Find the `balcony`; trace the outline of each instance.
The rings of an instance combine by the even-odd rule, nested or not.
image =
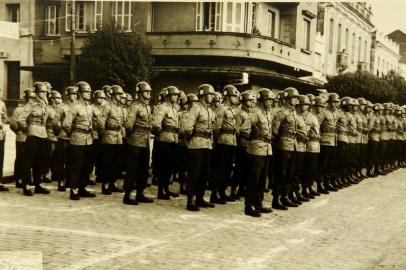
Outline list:
[[[306,73],[313,72],[313,54],[308,52],[304,53],[293,45],[281,41],[277,39],[268,37],[241,33],[219,32],[150,32],[146,34],[148,39],[152,44],[152,51],[155,56],[213,56],[235,58],[246,58],[252,60],[259,60],[267,62],[270,64],[275,63],[299,71]],[[242,61],[240,65],[245,65]]]

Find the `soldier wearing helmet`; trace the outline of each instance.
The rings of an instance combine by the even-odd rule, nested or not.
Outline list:
[[[134,99],[131,94],[127,93],[126,96],[127,96],[126,101],[126,106],[127,108],[131,105],[134,100]]]
[[[359,126],[359,130],[361,134],[361,140],[359,148],[360,148],[359,153],[359,173],[362,179],[367,177],[363,173],[363,168],[366,168],[367,162],[367,150],[369,131],[367,115],[368,108],[367,110],[369,100],[368,102],[365,98],[358,98],[358,101],[360,105],[358,115],[360,125]]]
[[[58,182],[58,191],[64,192],[68,183],[66,183],[67,167],[68,147],[70,143],[70,136],[61,128],[62,124],[66,117],[70,109],[74,104],[78,103],[78,88],[75,86],[68,86],[64,91],[64,100],[62,104],[57,108],[54,123],[55,128],[59,131],[58,137],[53,154],[53,173],[52,178]]]
[[[215,110],[220,107],[222,106],[223,98],[222,94],[218,92],[215,92],[214,95],[212,103],[212,107],[214,111]]]
[[[112,85],[111,88],[112,92],[110,102],[110,106],[106,107],[103,113],[103,123],[101,128],[102,132],[101,145],[101,169],[102,189],[102,194],[106,195],[110,195],[114,192],[123,192],[115,184],[116,178],[120,173],[120,162],[121,150],[123,142],[123,133],[125,117],[125,108],[123,108],[122,97],[126,95],[121,86],[117,85]]]
[[[361,181],[361,177],[358,172],[359,160],[359,156],[362,131],[362,124],[358,115],[359,111],[359,102],[357,99],[351,98],[350,108],[349,119],[348,140],[349,138],[348,153],[348,165],[350,172],[350,177],[353,182],[357,183]]]
[[[209,84],[201,84],[198,88],[199,103],[196,103],[190,110],[184,126],[184,131],[185,137],[188,141],[189,161],[187,185],[188,196],[187,201],[187,210],[192,211],[198,211],[202,207],[214,207],[214,205],[204,200],[205,189],[207,180],[210,175],[210,167],[209,167],[212,149],[213,132],[215,115],[211,107],[215,91],[213,87]]]
[[[138,99],[132,103],[128,109],[128,116],[125,122],[125,127],[128,134],[127,165],[127,176],[124,182],[124,192],[123,203],[130,205],[137,205],[138,202],[145,203],[152,203],[153,199],[149,198],[144,195],[144,190],[147,185],[150,151],[150,140],[152,124],[152,117],[150,103],[152,89],[148,83],[143,81],[137,83],[136,88]],[[134,193],[134,186],[136,186],[136,194]]]
[[[49,92],[49,104],[47,107],[48,113],[48,117],[46,123],[46,128],[48,136],[46,142],[46,148],[47,156],[45,161],[47,165],[46,170],[43,174],[43,182],[51,182],[46,176],[49,169],[51,170],[52,178],[55,173],[55,168],[53,159],[55,146],[58,140],[57,137],[60,131],[60,126],[57,122],[57,118],[56,117],[60,107],[62,103],[62,97],[60,93],[54,89]]]
[[[197,95],[192,93],[190,94],[189,94],[185,97],[187,97],[187,101],[189,109],[195,104],[200,101],[199,100],[199,99]]]
[[[184,129],[184,124],[186,120],[188,112],[192,106],[193,102],[198,102],[198,97],[194,94],[190,94],[186,95],[182,90],[179,101],[180,105],[180,110],[178,111],[179,119],[179,131],[178,154],[178,164],[177,169],[178,175],[178,179],[180,186],[180,194],[187,195],[186,190],[186,185],[187,169],[186,165],[187,161],[187,155],[188,151],[187,146],[187,142],[185,138],[183,133]],[[196,100],[189,102],[189,98],[193,98],[192,97]]]
[[[330,191],[337,191],[337,189],[331,185],[330,180],[335,174],[335,159],[334,161],[337,142],[336,126],[339,114],[338,108],[340,103],[340,99],[338,94],[334,93],[324,93],[319,96],[324,98],[327,104],[326,109],[321,111],[317,116],[320,123],[320,147],[321,145],[320,152],[319,174],[316,180],[317,182],[317,192],[319,193],[326,194]]]
[[[367,114],[368,124],[369,136],[368,140],[367,163],[367,177],[375,177],[379,174],[380,159],[378,155],[378,151],[380,142],[381,122],[381,118],[383,106],[378,103],[371,106],[371,111]]]
[[[156,160],[154,163],[156,169],[158,185],[158,190],[157,199],[169,200],[172,197],[178,197],[179,195],[169,190],[169,184],[176,162],[174,154],[177,150],[177,146],[179,139],[179,124],[178,109],[177,109],[180,92],[176,86],[168,86],[166,89],[165,101],[154,110],[152,126],[152,131],[155,136],[154,141],[154,148],[159,149],[159,155],[154,156]]]
[[[240,129],[241,136],[242,136],[248,139],[246,152],[247,174],[250,178],[246,185],[245,207],[244,214],[254,217],[260,217],[262,213],[271,213],[272,209],[263,205],[263,200],[266,183],[266,179],[268,172],[268,168],[271,161],[272,151],[272,122],[274,117],[272,112],[275,96],[271,90],[267,88],[263,88],[258,91],[258,107],[250,113],[247,121],[244,121]]]
[[[18,119],[17,124],[22,131],[27,133],[27,137],[25,145],[26,153],[24,160],[24,173],[23,194],[27,196],[33,196],[32,192],[28,187],[31,177],[31,170],[32,168],[35,187],[35,193],[48,194],[49,190],[43,188],[40,184],[42,174],[46,172],[46,166],[45,162],[47,154],[46,149],[46,142],[47,136],[46,125],[46,121],[48,117],[48,113],[47,104],[48,106],[47,93],[48,89],[44,83],[40,82],[36,82],[34,85],[34,90],[36,94],[36,98],[24,105],[24,112],[20,119]]]
[[[246,187],[248,175],[247,174],[248,169],[246,161],[246,151],[248,143],[248,138],[244,137],[243,134],[239,133],[237,139],[237,148],[235,162],[235,170],[233,174],[233,184],[232,189],[233,193],[238,185],[238,190],[235,196],[236,200],[246,195]],[[249,114],[255,109],[257,96],[253,90],[247,90],[241,93],[240,98],[241,107],[239,109],[237,116],[237,124],[240,130],[246,121],[249,121]]]
[[[13,176],[15,183],[16,188],[22,188],[23,174],[24,167],[23,164],[24,150],[24,146],[26,139],[26,132],[20,129],[17,121],[21,116],[24,112],[24,105],[28,103],[32,102],[32,100],[36,98],[36,96],[32,88],[28,88],[23,91],[24,98],[24,102],[18,104],[18,105],[13,112],[12,116],[10,118],[10,128],[16,135],[16,157],[14,165],[14,174]],[[2,190],[2,187],[0,187],[0,190]]]
[[[297,123],[303,120],[298,117],[295,106],[298,104],[298,100],[299,92],[294,87],[288,87],[282,92],[285,99],[285,107],[277,113],[273,123],[272,130],[276,141],[275,148],[277,148],[276,163],[280,166],[276,166],[276,170],[277,176],[274,182],[272,207],[276,209],[285,210],[289,207],[298,207],[300,201],[295,196],[293,187],[295,162],[298,143],[297,139],[298,129]]]
[[[87,82],[81,81],[76,84],[78,91],[78,102],[72,104],[70,107],[62,124],[62,128],[66,133],[70,135],[70,140],[69,155],[70,159],[68,171],[68,178],[70,181],[70,200],[78,200],[82,197],[95,197],[95,194],[85,189],[88,184],[89,169],[92,151],[93,138],[92,135],[93,128],[93,112],[91,103],[92,91],[90,86]]]
[[[50,93],[52,89],[52,85],[48,82],[47,81],[43,82],[47,88],[47,91]]]
[[[231,173],[235,150],[237,145],[237,118],[240,93],[236,87],[232,85],[226,85],[223,89],[223,105],[215,108],[215,115],[214,129],[213,133],[215,146],[213,152],[213,157],[212,190],[210,200],[211,203],[224,204],[228,201],[235,201],[235,199],[228,196],[225,192],[229,183],[228,179]]]

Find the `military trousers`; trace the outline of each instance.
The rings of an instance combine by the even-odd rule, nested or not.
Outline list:
[[[113,184],[117,178],[119,174],[120,163],[120,159],[119,157],[121,153],[121,144],[101,144],[101,179],[104,184]]]
[[[2,179],[3,175],[4,158],[5,143],[5,139],[1,140],[0,141],[0,168],[1,172],[0,173],[0,179]]]
[[[102,168],[101,159],[101,143],[99,139],[94,139],[93,141],[92,148],[91,163],[89,167],[89,176],[92,172],[94,168],[95,171],[96,179],[97,183],[101,181],[101,172]]]
[[[129,194],[134,188],[135,185],[137,190],[137,195],[142,195],[147,184],[150,154],[150,149],[147,147],[140,147],[128,145],[127,159],[126,168],[127,172],[124,183],[124,188],[125,192]]]
[[[182,145],[178,145],[177,148],[178,149],[177,154],[178,152],[177,160],[176,171],[178,174],[178,178],[180,183],[186,183],[187,173],[187,161],[188,163],[187,156],[188,150],[186,146]]]
[[[55,148],[53,156],[54,169],[53,174],[53,180],[57,181],[61,181],[68,178],[67,176],[68,174],[68,162],[70,159],[68,158],[69,154],[69,149],[70,141],[66,139],[58,138],[58,140],[55,145]]]
[[[250,205],[257,206],[261,205],[264,197],[264,192],[266,184],[266,180],[268,172],[268,168],[270,160],[270,156],[261,156],[257,155],[247,154],[246,158],[249,178],[247,178],[247,183],[245,201],[245,205]]]
[[[85,189],[88,183],[89,179],[89,168],[91,163],[92,151],[92,145],[69,145],[69,153],[70,163],[68,173],[68,177],[70,184],[70,188],[78,188],[81,190]]]
[[[217,144],[213,151],[212,164],[212,182],[213,180],[212,187],[212,192],[219,192],[224,193],[227,188],[231,183],[231,176],[234,159],[235,157],[236,147],[232,145]]]
[[[159,156],[154,157],[156,158],[154,165],[158,167],[157,170],[157,178],[159,186],[165,187],[169,185],[170,180],[173,173],[173,169],[176,163],[176,156],[173,154],[177,154],[177,149],[178,145],[174,142],[170,142],[156,141],[155,146],[159,147]]]
[[[24,178],[23,180],[25,184],[29,184],[31,180],[31,169],[35,185],[37,186],[40,184],[41,176],[45,171],[47,166],[45,162],[47,153],[46,152],[47,148],[46,147],[47,139],[34,136],[28,136],[25,143],[25,155],[23,159],[24,167]]]
[[[304,188],[308,188],[313,186],[311,185],[313,185],[317,175],[318,165],[319,153],[310,152],[306,152],[305,155],[303,162],[304,167],[304,171],[303,182],[302,184]]]
[[[202,149],[188,149],[188,170],[187,183],[186,190],[187,188],[187,193],[189,197],[196,196],[196,199],[203,199],[205,193],[205,189],[210,176],[210,170],[212,150],[206,148]]]
[[[24,167],[23,160],[24,154],[24,150],[25,142],[22,142],[16,141],[16,156],[14,164],[14,176],[13,176],[15,181],[22,179],[23,179],[24,172],[23,174]]]
[[[239,191],[240,193],[245,191],[246,187],[248,166],[247,165],[247,158],[246,147],[244,147],[238,146],[236,150],[235,166],[232,179],[232,187],[239,187]]]
[[[376,173],[379,165],[378,152],[379,143],[380,142],[376,141],[369,140],[368,144],[367,163],[367,169],[370,173],[374,168],[374,172]]]
[[[335,167],[336,168],[335,164],[336,160],[336,146],[333,146],[321,145],[320,155],[319,162],[319,170],[318,183],[324,182],[324,184],[328,184],[329,182],[329,178],[334,175],[336,171]]]
[[[303,184],[304,180],[304,165],[306,152],[295,152],[295,158],[294,165],[295,163],[295,168],[292,185],[292,191],[299,191],[302,184]]]
[[[294,180],[294,176],[296,169],[296,163],[295,165],[296,160],[295,151],[288,151],[279,149],[276,153],[275,157],[277,161],[276,173],[276,177],[273,189],[273,195],[276,196],[281,196],[279,195],[285,196],[292,191],[292,185]]]
[[[389,149],[388,148],[388,140],[382,140],[379,142],[378,153],[378,157],[381,166],[385,166],[387,163],[387,154]]]
[[[338,177],[345,177],[348,175],[349,171],[349,161],[350,159],[348,150],[349,144],[343,141],[338,141],[337,144],[337,148],[335,161],[336,165],[336,173]]]

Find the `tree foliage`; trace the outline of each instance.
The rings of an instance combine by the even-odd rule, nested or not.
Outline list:
[[[106,84],[117,84],[130,91],[134,89],[137,82],[141,80],[149,80],[155,75],[152,69],[153,59],[151,52],[151,45],[144,40],[144,37],[136,33],[127,33],[122,31],[114,25],[103,25],[103,29],[99,30],[94,34],[90,34],[86,44],[83,48],[82,54],[78,59],[77,72],[79,80],[85,80],[91,84],[92,88],[99,89]]]

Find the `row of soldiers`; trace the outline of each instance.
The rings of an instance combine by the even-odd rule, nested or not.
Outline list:
[[[146,81],[137,83],[135,100],[118,85],[106,86],[92,93],[89,83],[81,82],[67,88],[64,93],[64,98],[47,83],[37,82],[33,88],[24,91],[26,102],[15,110],[9,124],[17,135],[16,186],[22,188],[24,195],[33,196],[29,186],[32,177],[35,185],[35,193],[50,193],[41,184],[41,177],[51,170],[53,180],[58,181],[58,190],[63,191],[70,186],[70,199],[78,200],[82,197],[96,197],[85,188],[90,182],[90,175],[95,167],[97,181],[102,183],[101,193],[109,196],[113,192],[123,192],[114,183],[124,175],[124,204],[136,205],[140,202],[149,203],[154,200],[144,195],[144,190],[147,186],[151,139],[153,135],[152,161],[153,175],[158,185],[157,199],[167,200],[180,195],[169,190],[171,179],[178,177],[181,188],[180,192],[187,195],[187,210],[198,211],[201,207],[210,208],[245,196],[245,214],[258,217],[275,209],[286,210],[290,207],[295,207],[321,194],[326,194],[359,182],[365,178],[385,174],[405,164],[405,151],[406,127],[405,108],[390,103],[374,104],[362,98],[340,97],[334,93],[320,96],[300,95],[295,88],[289,87],[276,95],[270,89],[264,88],[257,91],[248,90],[241,93],[232,85],[225,86],[222,93],[216,92],[210,84],[201,84],[196,94],[186,94],[174,86],[165,87],[160,94],[160,102],[152,108],[150,103],[152,89]],[[272,189],[272,207],[263,206],[264,193],[267,188]],[[207,188],[211,190],[210,201],[203,199]],[[230,194],[225,194],[230,186]]]

